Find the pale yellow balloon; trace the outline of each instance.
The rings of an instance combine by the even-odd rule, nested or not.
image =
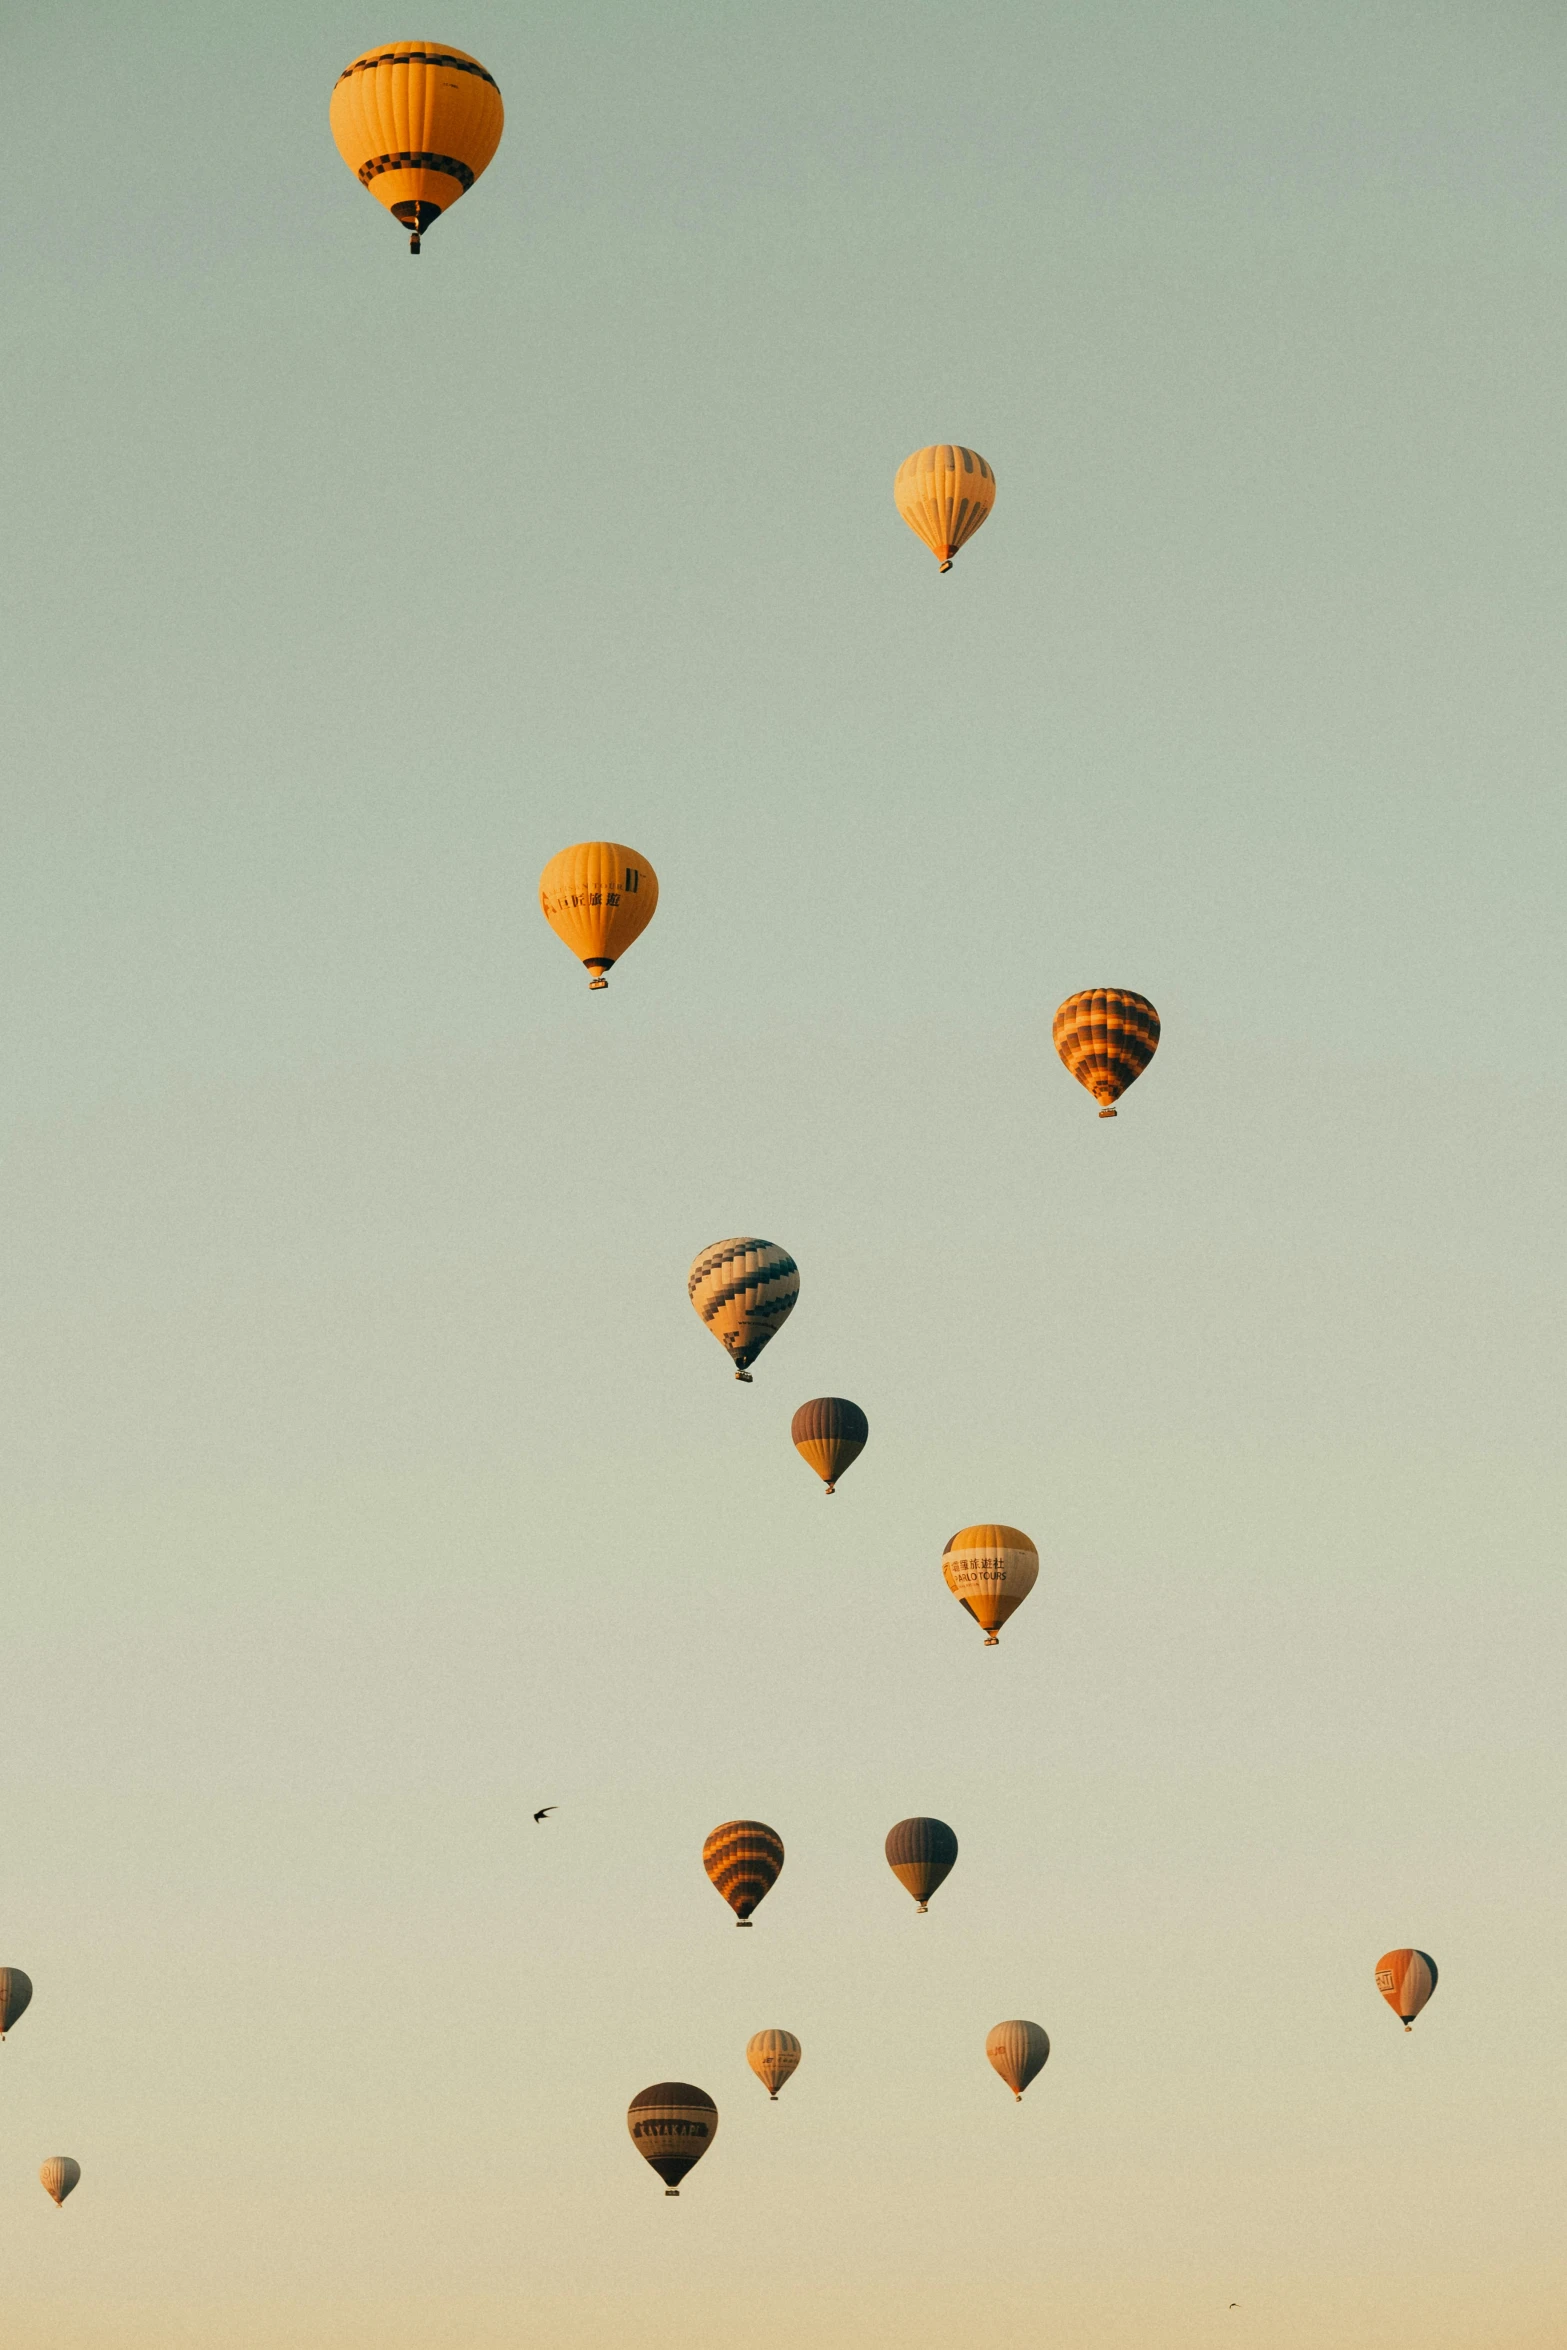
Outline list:
[[[943,573],[950,571],[956,553],[983,524],[992,508],[997,490],[990,465],[974,451],[957,445],[938,444],[916,451],[903,461],[895,478],[895,502],[906,524],[931,548]]]
[[[761,2031],[752,2036],[746,2047],[747,2062],[758,2078],[768,2090],[772,2101],[776,2101],[779,2088],[790,2078],[799,2064],[802,2052],[799,2040],[789,2031],[774,2028]]]
[[[40,2182],[59,2207],[80,2181],[81,2167],[72,2157],[57,2156],[45,2161],[39,2172]]]
[[[606,973],[649,925],[658,904],[658,880],[648,861],[633,849],[612,841],[579,843],[558,853],[546,866],[540,878],[540,906],[550,926],[589,971],[591,990],[607,987]]]

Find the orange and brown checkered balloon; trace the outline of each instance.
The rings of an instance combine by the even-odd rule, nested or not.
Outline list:
[[[715,1829],[705,1840],[702,1857],[707,1876],[735,1912],[738,1925],[750,1926],[752,1911],[776,1882],[786,1858],[781,1838],[766,1824],[751,1820],[732,1820]]]
[[[1133,992],[1114,988],[1083,989],[1066,1000],[1055,1013],[1052,1038],[1065,1068],[1101,1103],[1101,1118],[1118,1115],[1113,1105],[1150,1062],[1160,1039],[1160,1019],[1152,1002]]]

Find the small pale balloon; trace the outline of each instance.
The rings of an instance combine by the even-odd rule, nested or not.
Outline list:
[[[330,101],[330,125],[340,154],[360,182],[410,233],[410,250],[418,254],[423,231],[455,204],[485,170],[499,145],[505,120],[501,94],[491,74],[473,57],[437,41],[383,43],[357,57],[339,76]]]
[[[772,2101],[776,2101],[779,2090],[799,2066],[802,2052],[799,2040],[787,2030],[772,2028],[755,2033],[747,2044],[746,2055],[750,2067],[768,2091]]]
[[[1023,2092],[1042,2069],[1051,2053],[1048,2035],[1036,2022],[1016,2019],[996,2024],[986,2038],[986,2055],[993,2068],[1013,2091],[1020,2103]]]
[[[39,2173],[40,2181],[57,2206],[63,2206],[63,2202],[74,2190],[82,2177],[80,2166],[72,2157],[57,2156],[44,2161]]]
[[[646,2088],[632,2100],[626,2119],[633,2144],[664,2181],[666,2195],[678,2195],[682,2180],[710,2148],[718,2126],[717,2106],[706,2092],[688,2083],[669,2081]]]

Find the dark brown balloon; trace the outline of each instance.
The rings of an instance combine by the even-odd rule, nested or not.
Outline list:
[[[637,2149],[664,2180],[666,2195],[678,2195],[680,2181],[708,2150],[718,2127],[717,2105],[705,2091],[684,2082],[663,2082],[646,2088],[633,2099],[627,2114],[628,2129]]]
[[[833,1494],[837,1477],[859,1456],[868,1438],[868,1422],[861,1408],[847,1399],[821,1396],[806,1403],[794,1413],[790,1435],[796,1448],[825,1483],[827,1495]]]
[[[958,1840],[948,1824],[930,1817],[912,1817],[899,1822],[886,1836],[885,1852],[890,1868],[916,1900],[921,1914],[927,1910],[929,1898],[950,1873],[958,1855]]]

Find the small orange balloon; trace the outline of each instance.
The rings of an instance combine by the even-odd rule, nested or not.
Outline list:
[[[633,849],[614,842],[598,841],[573,845],[552,858],[540,877],[540,906],[552,929],[589,970],[591,990],[607,988],[606,974],[650,923],[658,903],[658,880],[648,861]]]
[[[941,444],[918,450],[904,460],[895,477],[895,502],[906,524],[931,548],[943,573],[950,571],[956,553],[983,524],[993,507],[996,491],[995,477],[988,463],[970,448]]]
[[[1375,1977],[1377,1988],[1408,2031],[1434,1991],[1438,1977],[1437,1963],[1427,1954],[1413,1948],[1402,1948],[1386,1952],[1377,1963]]]

